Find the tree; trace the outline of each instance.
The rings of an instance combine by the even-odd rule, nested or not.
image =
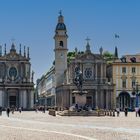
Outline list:
[[[69,64],[74,57],[75,59],[75,54],[77,54],[73,51],[74,52],[68,52],[67,57],[67,61]]]
[[[105,51],[103,54],[103,58],[108,62],[112,62],[114,58],[114,55],[108,51]]]

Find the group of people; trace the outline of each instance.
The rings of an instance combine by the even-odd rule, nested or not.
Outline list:
[[[17,110],[15,107],[10,107],[12,108],[8,107],[3,110],[5,110],[8,117],[9,117],[10,111],[13,115],[15,110],[16,110],[20,112],[21,114],[22,108],[23,107],[19,107]],[[0,106],[0,117],[2,114],[3,108]]]
[[[46,109],[46,108],[45,104],[44,106],[35,106],[35,110],[36,112],[40,111],[44,113],[45,113]]]
[[[136,114],[136,118],[138,115],[140,118],[140,107],[136,107],[135,110]],[[126,106],[124,109],[124,114],[127,118],[128,114],[128,108]],[[117,115],[118,117],[120,113],[120,109],[118,108],[116,108]]]

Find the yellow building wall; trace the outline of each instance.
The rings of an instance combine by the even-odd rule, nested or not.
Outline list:
[[[113,83],[115,84],[114,91],[114,103],[116,103],[116,99],[117,93],[118,90],[120,94],[122,90],[123,91],[128,91],[132,92],[133,88],[132,87],[132,76],[135,76],[136,78],[136,83],[137,81],[140,86],[140,63],[113,63]],[[127,83],[126,88],[122,88],[122,81],[121,77],[124,75],[127,77]],[[124,74],[122,72],[122,67],[126,67],[126,74]],[[132,67],[135,67],[136,71],[136,72],[134,75],[132,72]]]

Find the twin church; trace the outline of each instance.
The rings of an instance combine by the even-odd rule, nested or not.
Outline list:
[[[29,47],[26,52],[25,47],[24,48],[24,52],[22,55],[21,46],[20,44],[20,48],[19,52],[16,51],[16,47],[14,43],[12,43],[11,47],[10,52],[7,53],[6,48],[6,43],[5,46],[4,54],[2,51],[2,46],[0,49],[0,106],[5,107],[3,108],[10,107],[17,107],[17,108],[21,107],[24,109],[29,109],[33,108],[34,104],[34,88],[33,77],[33,73],[31,73],[31,66],[29,52]]]
[[[82,54],[75,50],[75,58],[74,56],[68,64],[68,56],[67,58],[68,50],[68,44],[67,42],[68,38],[66,26],[64,22],[64,18],[61,13],[58,18],[58,22],[56,26],[54,38],[55,44],[54,50],[55,56],[55,64],[52,70],[52,73],[49,72],[50,75],[47,74],[45,86],[45,91],[38,93],[40,97],[45,92],[45,99],[47,100],[53,98],[54,102],[54,106],[56,106],[61,109],[71,106],[76,103],[82,106],[87,105],[93,108],[104,108],[109,109],[113,108],[114,104],[114,98],[113,89],[114,87],[112,82],[108,82],[109,77],[107,74],[108,69],[106,60],[103,57],[103,50],[101,47],[98,54],[91,52],[90,45],[88,40],[85,46],[85,50]],[[33,108],[34,104],[34,86],[33,79],[34,73],[31,73],[31,66],[29,52],[29,48],[23,52],[23,54],[21,50],[21,45],[18,53],[16,47],[13,42],[11,46],[10,52],[6,53],[6,44],[4,53],[0,49],[0,106],[5,107],[11,106],[22,107],[25,109],[29,109]],[[77,86],[73,83],[76,76],[75,70],[77,65],[81,73],[83,81],[82,88],[83,94],[79,94]],[[44,87],[42,83],[43,80],[41,79],[37,87],[37,91],[43,91]],[[49,80],[51,76],[54,79],[50,82]],[[48,105],[48,101],[47,103],[44,105]]]
[[[38,83],[38,87],[37,88],[42,104],[49,106],[56,106],[60,109],[68,108],[69,107],[75,104],[77,104],[81,106],[87,105],[93,108],[104,108],[109,109],[113,108],[114,102],[113,103],[115,96],[114,98],[113,90],[114,86],[112,82],[108,82],[109,77],[107,74],[107,70],[108,68],[106,60],[103,57],[103,50],[101,47],[98,54],[94,53],[92,53],[90,47],[89,41],[87,38],[87,43],[85,46],[85,51],[81,53],[80,54],[76,48],[74,53],[75,55],[68,63],[68,44],[67,42],[68,38],[67,29],[65,24],[63,15],[61,13],[58,17],[58,22],[55,29],[55,33],[54,37],[55,45],[54,49],[55,57],[55,63],[53,67],[45,74],[43,76]],[[79,91],[78,87],[75,85],[74,80],[76,76],[75,70],[77,66],[79,70],[82,75],[82,95]]]

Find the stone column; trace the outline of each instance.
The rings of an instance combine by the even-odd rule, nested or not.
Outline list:
[[[104,69],[103,67],[104,73],[104,78],[106,78],[106,65],[104,63]]]
[[[106,109],[109,109],[109,103],[108,96],[109,92],[108,94],[109,91],[107,91],[106,94]]]
[[[103,109],[104,107],[104,94],[103,90],[101,90],[100,95],[101,108]]]
[[[27,94],[25,89],[22,94],[23,94],[23,100],[22,98],[23,104],[23,108],[25,108],[26,110],[27,106]]]
[[[0,90],[0,106],[3,106],[3,102],[2,104],[3,98],[3,92],[4,91]]]
[[[101,64],[101,84],[103,81],[103,64]]]
[[[30,94],[28,89],[27,91],[27,107],[29,110],[30,106]]]
[[[97,108],[98,106],[98,91],[96,89],[95,93],[96,105],[95,107]]]
[[[23,95],[21,91],[19,91],[19,107],[23,107],[23,99],[22,95]]]
[[[111,110],[112,104],[112,97],[110,89],[109,92],[109,104],[110,102],[109,106]]]
[[[30,108],[33,108],[34,106],[34,92],[32,90],[30,93]]]
[[[101,108],[101,92],[102,91],[98,90],[98,107]]]
[[[97,82],[97,63],[95,66],[96,70],[96,73],[95,78]]]
[[[7,94],[6,100],[8,108],[9,106],[9,93],[6,89],[6,96]]]
[[[115,109],[114,98],[112,89],[110,92],[111,96],[111,108],[114,109]]]
[[[17,92],[16,95],[16,107],[19,108],[20,106],[20,101],[19,92]]]

